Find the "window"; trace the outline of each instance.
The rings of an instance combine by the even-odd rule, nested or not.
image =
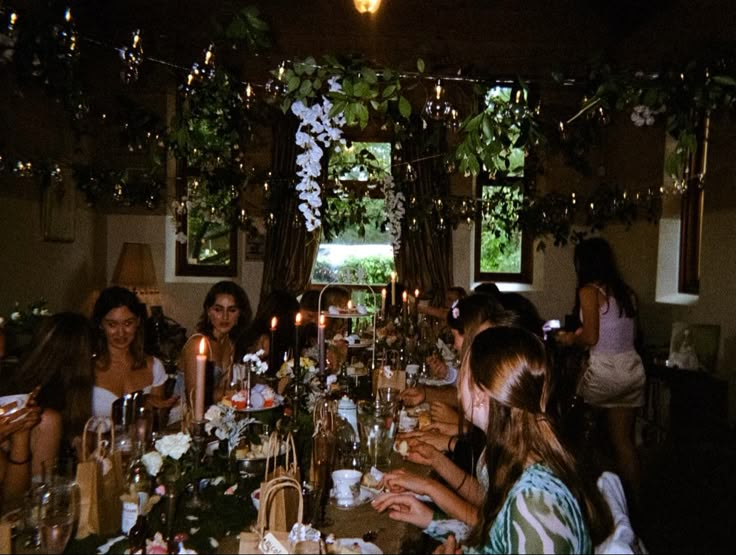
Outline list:
[[[237,230],[227,222],[219,210],[213,211],[211,207],[225,205],[228,199],[219,198],[223,195],[230,195],[229,191],[215,193],[209,192],[194,176],[186,176],[186,193],[190,204],[182,229],[187,238],[186,242],[177,242],[176,257],[176,274],[183,276],[234,276],[237,272]]]
[[[523,201],[524,189],[525,152],[519,148],[513,148],[509,159],[510,163],[505,176],[492,180],[486,175],[478,175],[476,196],[481,201],[481,210],[476,220],[474,249],[475,261],[475,281],[499,281],[532,283],[532,241],[519,231],[509,235],[502,230],[508,226],[496,225],[503,222],[511,223],[516,220],[518,212],[515,208]],[[510,87],[495,87],[489,91],[489,95],[499,96],[508,101],[512,91]]]
[[[353,142],[350,146],[337,149],[330,157],[327,175],[332,184],[323,220],[323,234],[311,278],[313,284],[337,283],[353,285],[381,285],[387,283],[394,268],[393,250],[390,235],[385,228],[385,202],[380,181],[391,171],[391,144],[387,142]]]

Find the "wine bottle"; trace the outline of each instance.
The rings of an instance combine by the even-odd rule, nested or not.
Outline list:
[[[146,554],[146,540],[148,536],[148,527],[147,518],[144,514],[139,514],[136,521],[135,525],[129,530],[128,537],[130,552],[133,555],[139,554],[144,555]]]
[[[142,459],[144,452],[144,444],[141,440],[136,443],[135,455],[131,461],[127,475],[126,490],[127,494],[124,497],[121,524],[121,530],[123,534],[128,535],[131,529],[136,523],[139,515],[148,501],[151,488],[151,481],[146,467]]]

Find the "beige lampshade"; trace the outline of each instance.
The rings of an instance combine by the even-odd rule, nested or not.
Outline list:
[[[150,292],[158,290],[158,285],[156,277],[151,249],[150,245],[145,243],[134,243],[126,242],[123,245],[112,279],[112,283],[118,285],[140,292]]]

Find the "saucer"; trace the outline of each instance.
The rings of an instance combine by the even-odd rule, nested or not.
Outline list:
[[[373,500],[377,496],[376,490],[372,490],[364,486],[361,486],[359,494],[357,498],[348,503],[340,502],[334,497],[334,490],[330,492],[330,503],[340,509],[349,509],[361,506]]]

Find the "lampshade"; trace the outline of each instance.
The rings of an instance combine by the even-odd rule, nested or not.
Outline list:
[[[138,292],[144,292],[157,291],[158,287],[150,244],[143,243],[134,243],[124,242],[112,279],[112,283],[125,287]]]
[[[353,0],[355,8],[360,14],[369,13],[373,14],[377,12],[380,7],[382,0]]]

